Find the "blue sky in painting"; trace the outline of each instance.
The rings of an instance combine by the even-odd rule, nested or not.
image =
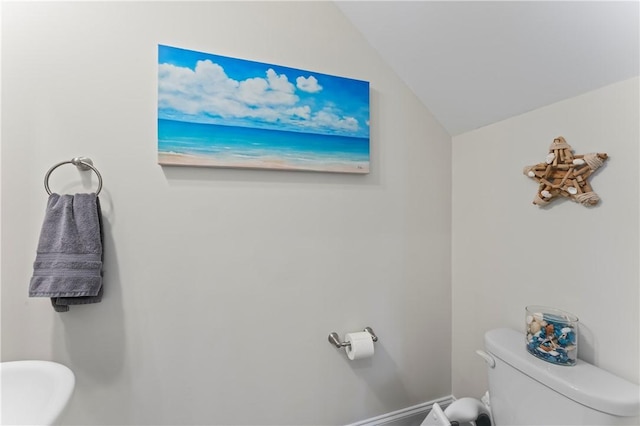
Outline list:
[[[280,66],[159,45],[158,50],[158,118],[201,123],[217,124],[360,137],[369,138],[369,82],[362,81]]]

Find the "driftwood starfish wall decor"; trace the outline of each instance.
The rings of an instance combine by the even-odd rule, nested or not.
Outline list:
[[[600,198],[593,190],[588,181],[592,173],[604,164],[608,157],[606,153],[592,153],[581,155],[573,155],[571,147],[562,136],[555,138],[549,149],[545,162],[523,168],[523,173],[539,183],[539,189],[532,203],[541,206],[547,205],[559,196],[565,197],[586,206],[594,206],[599,202]]]

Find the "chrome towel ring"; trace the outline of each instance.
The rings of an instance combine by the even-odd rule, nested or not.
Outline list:
[[[96,195],[98,195],[102,188],[102,177],[98,170],[93,166],[93,162],[90,158],[84,157],[76,157],[71,160],[58,163],[51,167],[47,172],[44,179],[44,184],[46,192],[51,196],[51,191],[48,183],[51,173],[57,168],[63,165],[68,164],[72,164],[76,166],[79,170],[84,171],[92,170],[97,175],[98,179],[98,186],[96,191]]]

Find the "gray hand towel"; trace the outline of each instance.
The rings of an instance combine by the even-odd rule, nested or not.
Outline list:
[[[68,305],[95,303],[100,302],[103,294],[102,283],[102,262],[103,258],[102,235],[102,220],[99,200],[95,193],[87,194],[61,195],[53,193],[49,197],[38,245],[34,269],[29,288],[29,297],[49,297],[56,312],[65,312],[69,310]]]

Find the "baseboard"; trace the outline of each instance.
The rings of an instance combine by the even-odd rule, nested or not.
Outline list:
[[[431,410],[434,403],[438,403],[443,409],[454,401],[456,399],[451,395],[449,396],[426,402],[385,414],[350,424],[346,426],[374,426],[391,425],[395,426],[406,425],[419,425]]]

